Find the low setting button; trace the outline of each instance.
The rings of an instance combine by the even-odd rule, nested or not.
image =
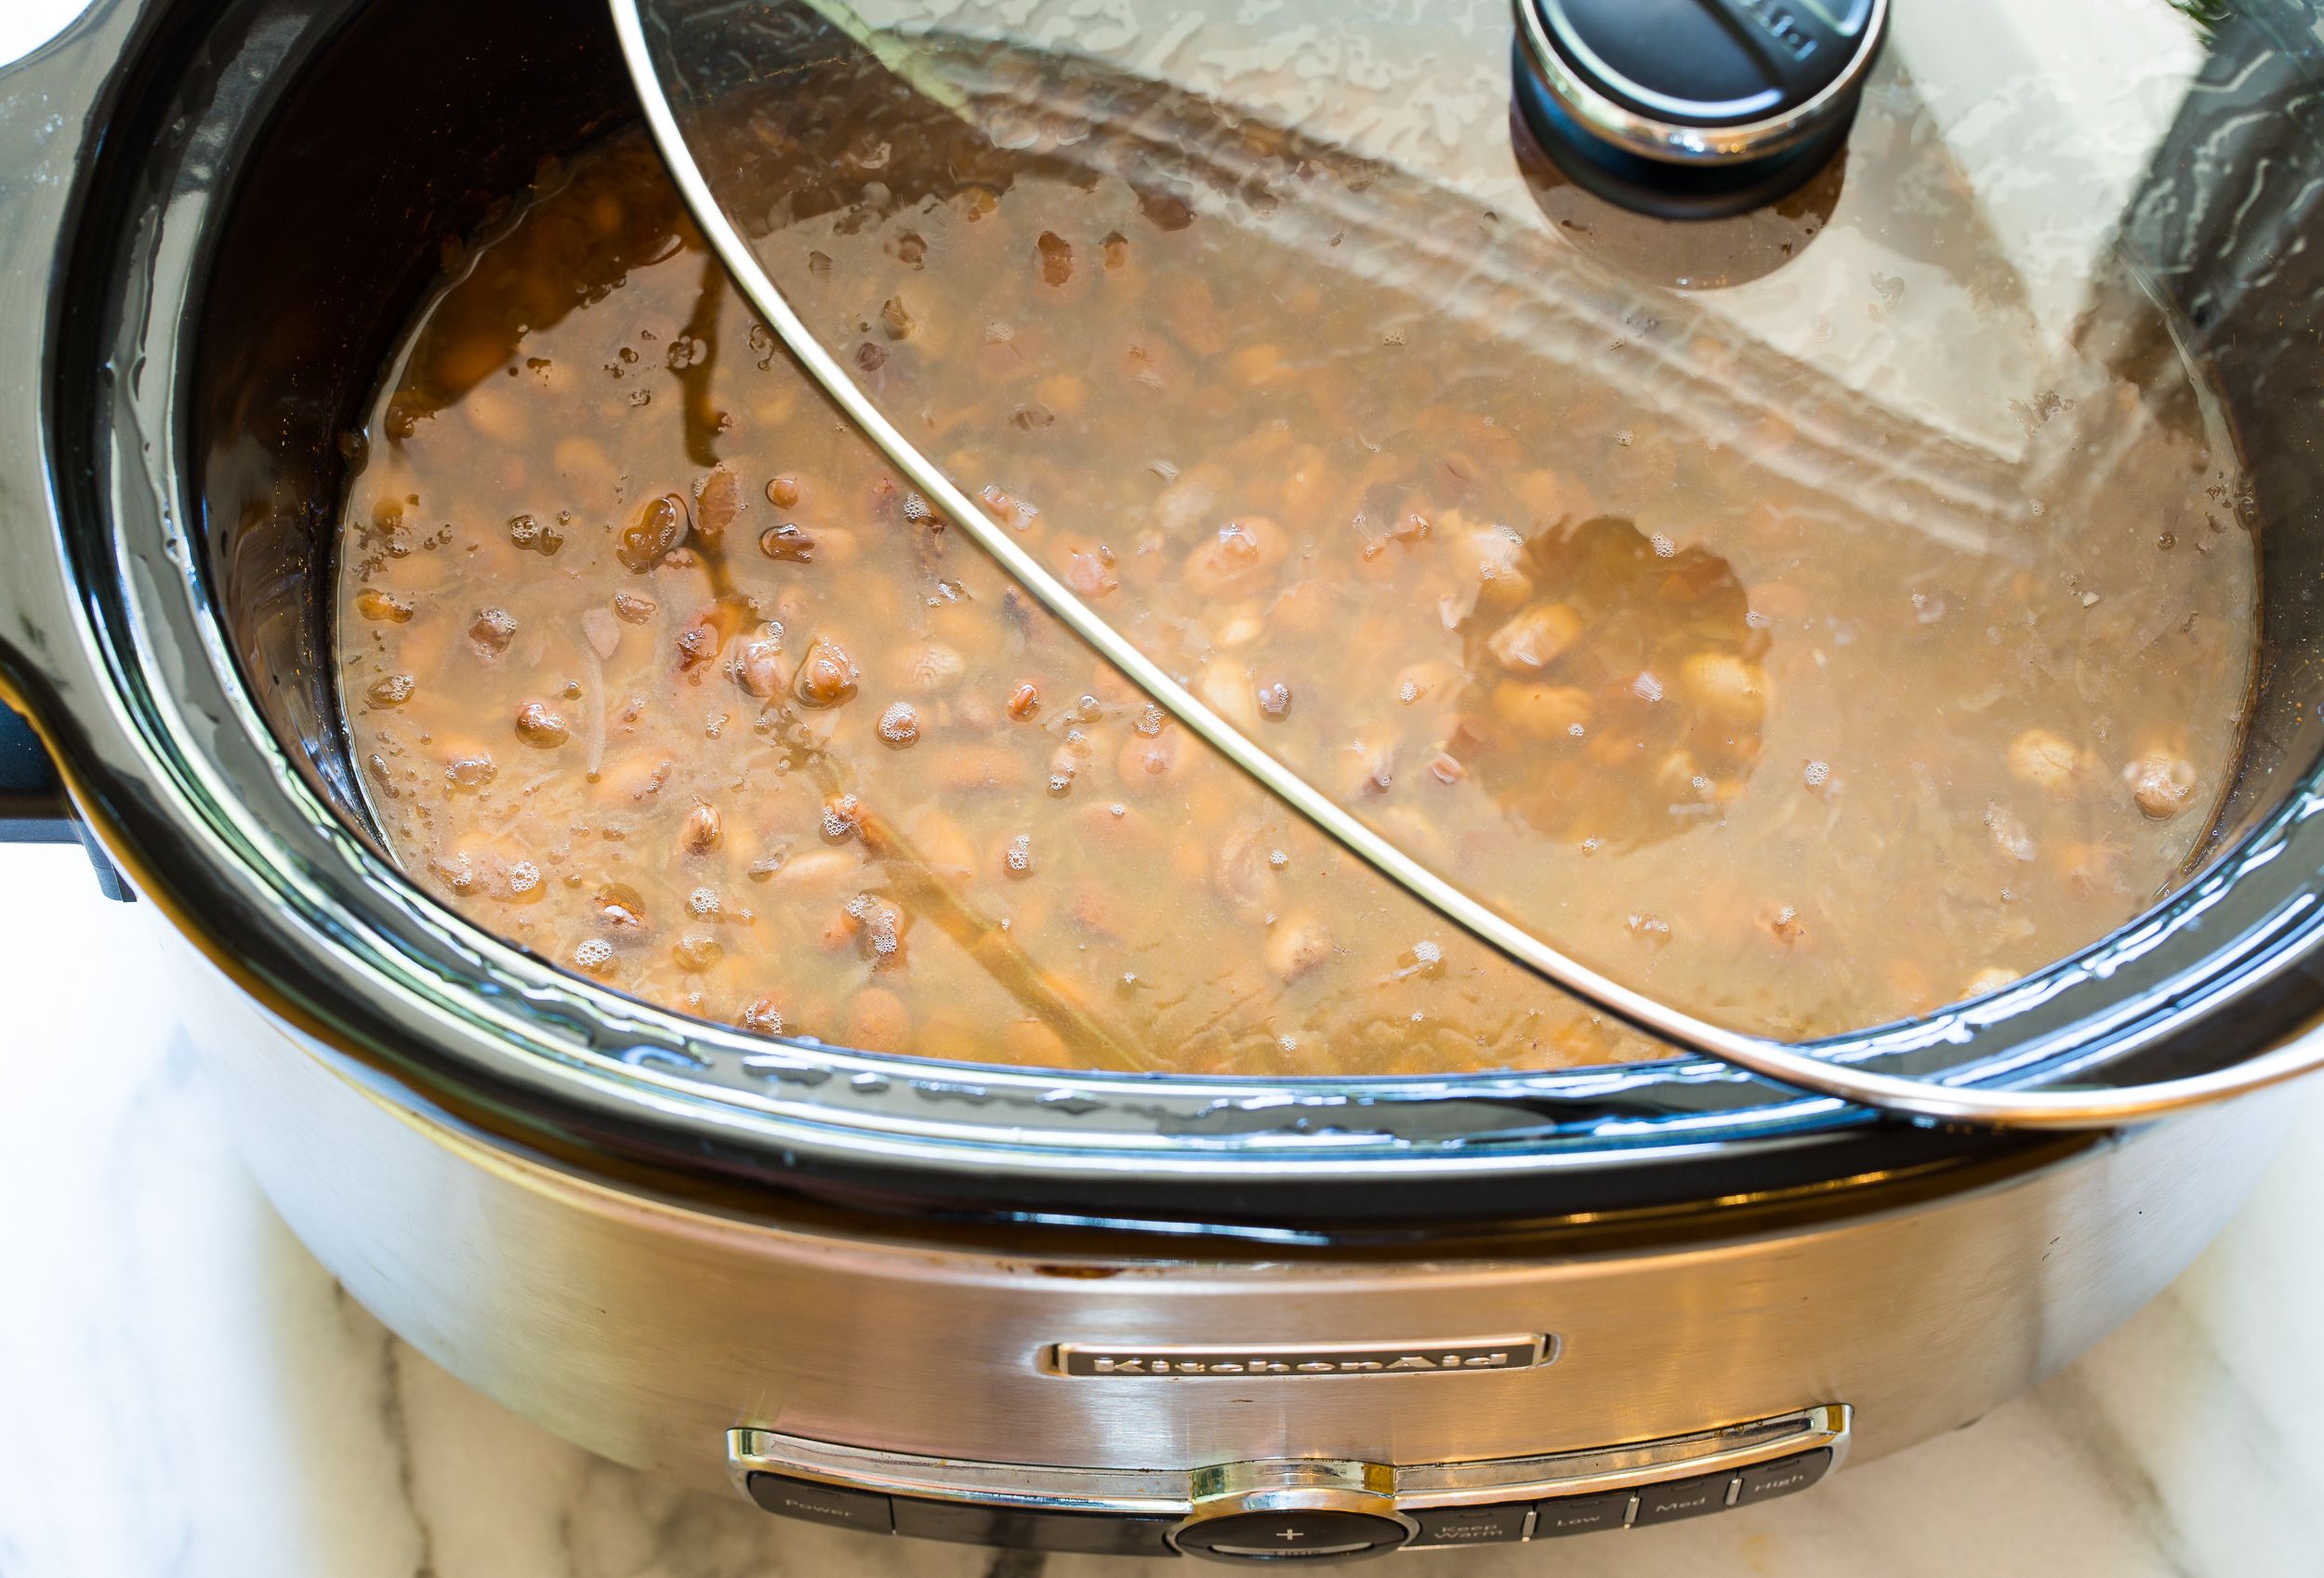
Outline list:
[[[1731,1471],[1697,1478],[1643,1486],[1639,1490],[1639,1507],[1634,1522],[1639,1526],[1682,1519],[1721,1510],[1726,1505],[1728,1492],[1736,1477]]]
[[[1535,1539],[1620,1528],[1626,1523],[1633,1492],[1625,1491],[1560,1498],[1536,1503]]]
[[[769,1512],[837,1527],[885,1534],[893,1531],[891,1500],[884,1494],[839,1488],[756,1471],[747,1476],[747,1490],[753,1500]]]
[[[1410,1544],[1410,1548],[1443,1547],[1517,1542],[1524,1539],[1526,1518],[1532,1507],[1526,1504],[1414,1510],[1409,1513],[1419,1528]]]
[[[1741,1488],[1736,1505],[1740,1505],[1789,1494],[1812,1487],[1830,1469],[1833,1452],[1828,1448],[1746,1468],[1740,1472]]]

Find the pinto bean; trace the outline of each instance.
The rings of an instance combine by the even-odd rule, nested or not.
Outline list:
[[[1227,657],[1216,657],[1204,666],[1194,687],[1196,696],[1229,723],[1247,732],[1256,731],[1261,720],[1259,700],[1247,666]]]
[[[922,696],[934,696],[947,691],[958,684],[967,671],[967,661],[958,649],[940,642],[923,641],[903,648],[893,667],[904,687]]]
[[[767,698],[780,694],[786,688],[788,681],[783,663],[783,641],[780,635],[763,634],[749,639],[740,648],[733,665],[735,678],[745,691],[755,697]]]
[[[745,1006],[736,1016],[736,1023],[741,1028],[758,1035],[775,1036],[783,1034],[790,1013],[786,998],[779,992],[766,992],[759,995]]]
[[[1501,626],[1489,640],[1486,647],[1503,669],[1528,675],[1550,666],[1570,650],[1581,635],[1582,624],[1579,615],[1565,602],[1531,604]]]
[[[892,704],[883,711],[877,724],[877,732],[880,739],[891,749],[905,749],[914,744],[920,738],[922,726],[919,714],[910,704],[900,701]]]
[[[714,550],[722,544],[728,528],[742,510],[744,502],[738,480],[730,469],[721,465],[713,469],[697,485],[693,524],[693,534]]]
[[[1525,736],[1539,740],[1571,740],[1578,730],[1586,732],[1596,709],[1589,693],[1577,687],[1507,680],[1495,686],[1491,698],[1493,715]]]
[[[2003,988],[2020,978],[2019,973],[1999,966],[1988,966],[1978,970],[1963,981],[1959,997],[1964,1001],[1985,996]]]
[[[522,706],[515,716],[514,732],[522,742],[537,749],[553,749],[566,742],[571,734],[563,718],[541,701],[530,701]]]
[[[445,777],[454,788],[469,790],[478,789],[489,784],[496,775],[496,765],[488,752],[478,751],[454,757],[445,767]]]
[[[1331,935],[1320,921],[1311,914],[1301,913],[1278,919],[1269,930],[1263,951],[1267,967],[1287,983],[1300,978],[1325,963],[1335,950]]]
[[[495,656],[507,651],[517,632],[518,625],[514,617],[503,608],[490,607],[479,611],[469,629],[469,636],[479,653],[490,656]]]
[[[1076,1067],[1076,1062],[1067,1042],[1054,1028],[1038,1019],[1019,1019],[1010,1023],[1003,1031],[1002,1043],[1010,1060],[1024,1066],[1063,1068]]]
[[[365,619],[378,622],[402,623],[409,621],[416,610],[410,600],[378,588],[366,588],[356,594],[355,604],[358,611]]]
[[[680,845],[685,853],[696,855],[707,855],[720,846],[723,834],[722,817],[715,806],[706,803],[698,803],[689,811],[680,829]]]
[[[913,1016],[900,996],[883,988],[867,986],[857,990],[847,1002],[842,1038],[846,1045],[863,1051],[900,1054],[911,1049]]]
[[[1182,581],[1198,597],[1227,599],[1254,595],[1287,555],[1287,541],[1281,528],[1267,517],[1251,515],[1224,522],[1188,553],[1181,572]]]
[[[799,895],[831,892],[851,881],[864,869],[861,856],[849,848],[810,849],[790,855],[776,869],[772,880],[778,890]]]
[[[724,948],[717,937],[706,933],[690,932],[680,936],[671,947],[671,957],[680,969],[690,974],[701,974],[713,968],[724,955]]]
[[[854,696],[860,673],[844,647],[827,637],[818,637],[809,649],[793,679],[792,695],[802,706],[818,709],[838,706]]]
[[[1033,778],[1032,765],[1019,751],[994,745],[969,742],[950,747],[935,759],[935,782],[947,792],[969,792],[1010,789],[1027,785]]]
[[[1211,874],[1211,884],[1220,900],[1236,919],[1251,924],[1262,924],[1272,919],[1282,900],[1282,882],[1273,858],[1273,844],[1263,826],[1247,825],[1232,830],[1221,845]]]
[[[2148,749],[2124,768],[2123,777],[2140,812],[2151,820],[2165,820],[2175,817],[2189,806],[2198,779],[2198,772],[2191,762],[2167,749]]]
[[[616,538],[615,554],[632,573],[642,574],[652,570],[682,541],[688,528],[688,510],[683,497],[669,493],[649,500]]]
[[[1697,652],[1687,656],[1680,666],[1680,681],[1684,691],[1712,717],[1729,724],[1755,724],[1765,713],[1768,704],[1766,678],[1760,667],[1728,652]]]
[[[2080,768],[2080,754],[2070,742],[2050,731],[2037,728],[2024,731],[2012,741],[2007,753],[2009,770],[2017,779],[2053,792],[2062,791],[2071,785]]]
[[[371,683],[365,689],[366,699],[375,707],[389,708],[400,706],[409,699],[416,687],[416,681],[412,674],[397,672],[384,675]]]
[[[1153,736],[1134,734],[1119,749],[1116,762],[1116,774],[1123,786],[1142,794],[1164,789],[1182,779],[1192,756],[1180,731],[1173,729]]]

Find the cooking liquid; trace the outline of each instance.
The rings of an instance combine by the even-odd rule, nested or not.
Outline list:
[[[1790,1039],[1878,1023],[1991,988],[2119,925],[2183,869],[2228,782],[2250,673],[2255,561],[2191,385],[2148,393],[2096,366],[2071,394],[2086,428],[2134,432],[2016,514],[1948,536],[1875,517],[1854,484],[1798,463],[1817,411],[1768,407],[1714,444],[1635,395],[1647,346],[1605,345],[1608,376],[1560,369],[1374,268],[1333,274],[1108,176],[1018,171],[998,188],[957,159],[945,182],[801,205],[760,237],[787,289],[958,481],[1211,704],[1429,862],[1598,966],[1723,1023]],[[644,1000],[765,1031],[954,1060],[1275,1075],[1536,1068],[1655,1056],[1656,1048],[1508,963],[1345,855],[1162,715],[912,494],[794,366],[726,282],[641,139],[624,136],[544,178],[421,312],[374,413],[340,553],[339,666],[347,718],[381,829],[413,875],[479,924]]]

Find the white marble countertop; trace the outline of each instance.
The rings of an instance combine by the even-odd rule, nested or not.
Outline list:
[[[1159,1571],[1153,1564],[1015,1556],[847,1534],[777,1521],[744,1503],[680,1489],[589,1456],[490,1404],[390,1336],[300,1249],[242,1170],[152,963],[152,939],[99,899],[78,850],[0,849],[0,958],[16,1026],[0,1061],[0,1578],[1065,1578]],[[1537,1573],[2028,1578],[2262,1578],[2324,1571],[2324,1268],[2313,1203],[2324,1191],[2324,1108],[2313,1107],[2238,1219],[2184,1279],[2082,1361],[1964,1432],[1840,1475],[1810,1494],[1697,1522],[1508,1550],[1397,1558],[1396,1570],[1457,1578]]]

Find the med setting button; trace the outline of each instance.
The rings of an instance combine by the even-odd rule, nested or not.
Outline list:
[[[1727,1505],[1729,1491],[1735,1477],[1731,1472],[1641,1486],[1634,1525],[1641,1526],[1676,1520],[1719,1511]]]

